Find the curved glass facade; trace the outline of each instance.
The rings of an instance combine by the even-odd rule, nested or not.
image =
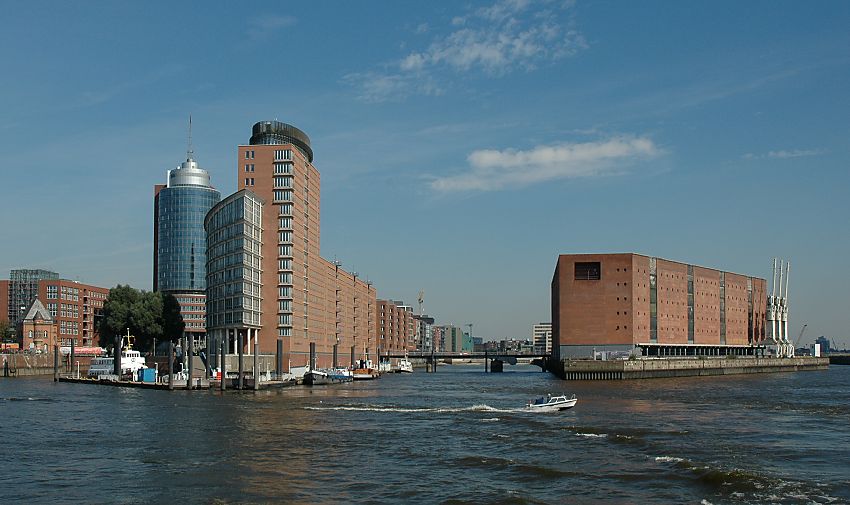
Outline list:
[[[159,192],[156,203],[157,207],[157,289],[161,291],[205,293],[206,285],[206,234],[204,228],[204,220],[208,211],[221,200],[220,193],[212,187],[197,185],[175,185],[170,185]],[[177,180],[182,169],[176,169],[170,175],[170,182]]]

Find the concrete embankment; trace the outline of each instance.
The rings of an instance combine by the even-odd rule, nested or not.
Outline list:
[[[850,354],[833,354],[829,356],[829,360],[830,364],[841,365],[850,365]]]
[[[54,374],[54,355],[50,353],[36,354],[22,353],[0,354],[0,377],[22,377],[27,376],[50,375]],[[75,373],[78,369],[83,376],[89,368],[92,357],[88,356],[76,356],[74,364],[69,363],[70,359],[67,355],[61,355],[59,362],[59,372],[65,374]]]
[[[737,374],[827,370],[830,359],[805,357],[791,358],[770,358],[736,357],[734,358],[707,358],[703,359],[693,358],[684,359],[672,358],[599,361],[595,360],[576,360],[566,359],[559,362],[551,360],[549,371],[565,380],[612,380],[699,376],[712,376]]]

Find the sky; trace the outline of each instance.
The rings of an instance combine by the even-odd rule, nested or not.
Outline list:
[[[237,189],[237,145],[248,143],[253,123],[277,118],[308,133],[322,181],[321,254],[374,281],[379,297],[415,303],[419,289],[425,292],[424,310],[443,324],[473,324],[473,334],[488,339],[530,336],[533,323],[550,320],[550,285],[558,253],[633,252],[769,279],[774,256],[791,261],[789,333],[808,325],[802,344],[822,334],[850,346],[850,202],[850,1],[640,2],[513,0],[462,2],[385,1],[255,2],[15,2],[0,0],[0,56],[0,190],[2,238],[0,273],[15,268],[49,268],[67,278],[109,287],[120,283],[151,290],[153,188],[186,157],[188,116],[192,115],[194,156],[225,196]]]

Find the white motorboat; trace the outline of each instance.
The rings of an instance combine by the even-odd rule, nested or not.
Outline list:
[[[144,358],[139,351],[128,349],[121,350],[121,375],[130,374],[135,377],[139,369],[143,368],[147,368]],[[114,375],[114,357],[110,356],[108,357],[100,357],[92,359],[88,373],[88,377],[93,378],[97,378],[103,375]]]
[[[399,360],[398,365],[398,372],[403,373],[413,373],[413,365],[408,359],[404,358]]]
[[[541,397],[526,404],[526,410],[533,412],[555,412],[569,409],[575,406],[577,399],[574,394],[571,398],[567,398],[565,395],[553,396],[551,394],[546,397]]]

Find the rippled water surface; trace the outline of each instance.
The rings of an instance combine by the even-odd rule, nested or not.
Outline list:
[[[829,371],[635,381],[564,382],[531,367],[512,367],[504,374],[485,374],[479,365],[442,367],[437,374],[388,375],[377,381],[320,387],[297,387],[257,393],[169,392],[54,383],[49,379],[0,379],[0,422],[4,465],[0,477],[0,503],[411,503],[850,503],[850,367],[832,366]],[[521,407],[527,400],[548,392],[577,394],[577,408],[557,414],[528,414]]]

